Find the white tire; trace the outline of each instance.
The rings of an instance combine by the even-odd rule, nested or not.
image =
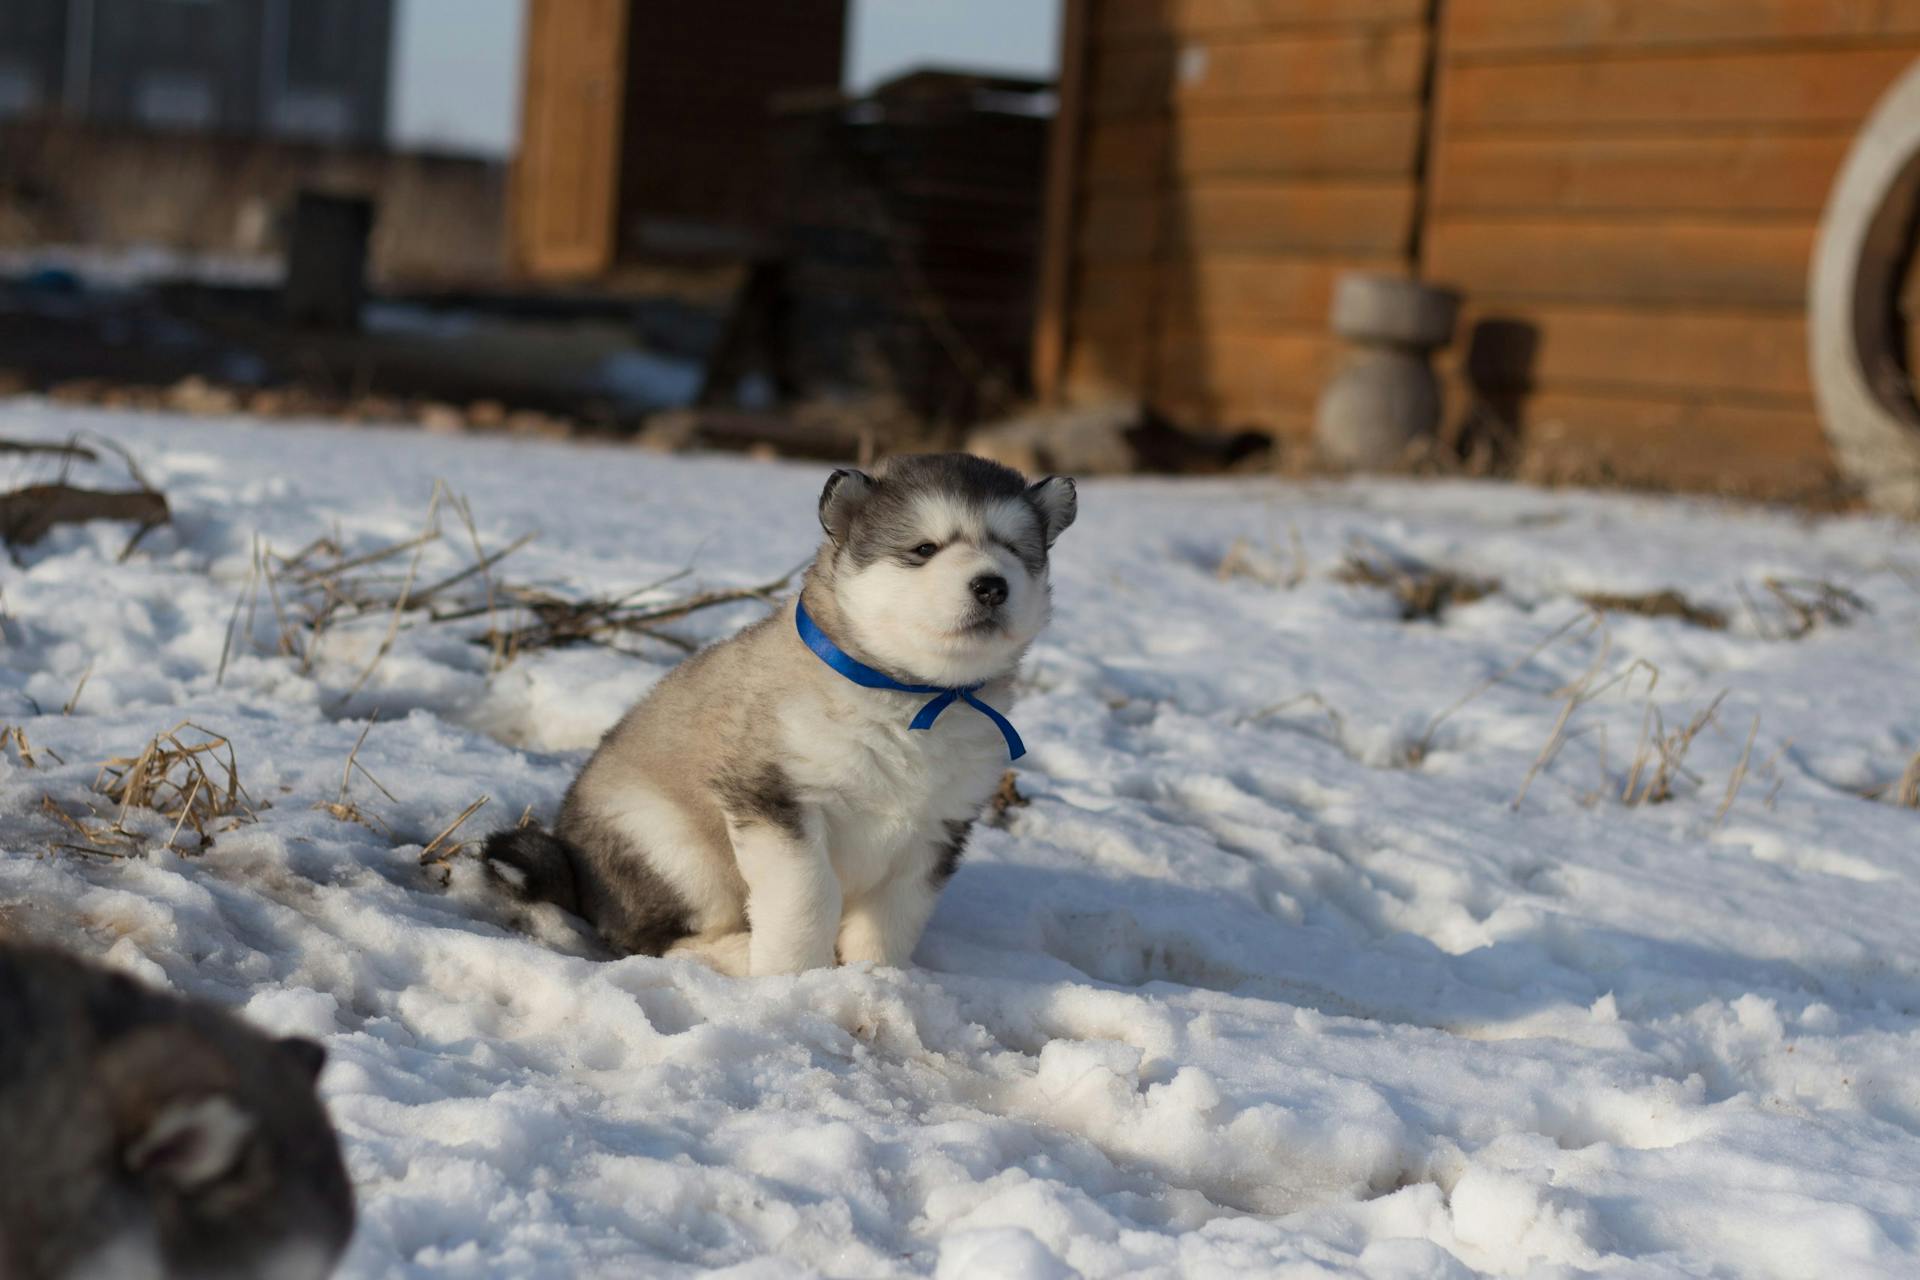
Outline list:
[[[1839,467],[1876,508],[1920,517],[1920,410],[1913,381],[1895,351],[1894,295],[1904,263],[1905,236],[1920,200],[1920,62],[1887,91],[1857,136],[1839,173],[1825,209],[1812,262],[1809,289],[1809,361],[1818,410]]]

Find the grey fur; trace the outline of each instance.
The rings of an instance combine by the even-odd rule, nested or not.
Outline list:
[[[1046,546],[1050,548],[1064,530],[1073,523],[1077,515],[1077,489],[1071,477],[1050,476],[1030,486],[1026,495],[1040,513],[1043,519]]]
[[[845,538],[854,512],[872,489],[873,479],[865,473],[849,469],[837,469],[831,474],[822,491],[818,506],[820,523],[831,541],[839,542]]]
[[[355,1210],[337,1141],[312,1085],[324,1052],[311,1041],[273,1040],[215,1007],[164,994],[51,949],[0,943],[0,1150],[7,1163],[0,1180],[0,1275],[12,1280],[47,1280],[65,1275],[102,1247],[129,1249],[169,1277],[221,1278],[259,1275],[290,1246],[304,1246],[320,1276],[329,1270],[351,1234]],[[153,1142],[157,1124],[210,1102],[225,1114],[243,1118],[244,1137],[231,1167],[186,1178],[182,1147]]]
[[[763,821],[797,838],[804,834],[802,811],[792,782],[780,765],[764,759],[749,767],[724,769],[713,780],[714,793],[726,815],[737,825]]]
[[[957,873],[974,825],[972,821],[953,820],[946,823],[947,841],[940,849],[931,873],[932,881],[936,887],[942,887]]]
[[[577,915],[581,909],[572,848],[564,841],[535,827],[518,827],[492,833],[485,843],[483,856],[488,869],[518,897],[531,902],[549,902]],[[508,874],[507,868],[518,875]]]
[[[854,695],[901,736],[926,697],[883,690],[855,690],[798,640],[793,603],[679,664],[610,730],[569,790],[556,825],[554,846],[571,858],[578,910],[615,950],[658,955],[687,935],[713,936],[746,929],[746,883],[734,856],[733,832],[770,828],[798,840],[810,814],[837,797],[809,792],[783,760],[779,727],[782,715],[835,714]],[[888,557],[910,556],[927,535],[912,524],[918,498],[929,493],[977,508],[1012,499],[1032,513],[1031,527],[1020,533],[1013,551],[1044,593],[1049,544],[1072,518],[1071,482],[1064,508],[1049,481],[1032,486],[1016,471],[964,454],[894,458],[873,473],[835,471],[822,490],[818,511],[826,538],[802,585],[808,612],[847,654],[871,667],[888,668],[854,638],[838,589],[843,578]],[[971,821],[999,775],[955,782],[952,794],[929,799],[931,830],[920,866],[936,886],[956,868]],[[696,906],[672,886],[649,850],[670,848],[677,859],[694,859],[706,897]],[[487,856],[523,869],[531,838],[503,832],[488,843]],[[992,726],[958,715],[942,734],[985,735],[990,751],[1000,746]],[[1011,668],[980,689],[991,706],[1011,704]],[[675,831],[653,831],[648,814],[672,813]],[[888,673],[907,683],[930,683],[925,673],[895,669]]]
[[[561,812],[558,843],[571,855],[578,898],[577,913],[594,924],[605,942],[617,952],[661,956],[672,944],[694,931],[687,902],[648,863],[644,848],[612,827],[580,792],[587,775],[583,773],[569,792]]]
[[[913,522],[919,498],[930,492],[961,496],[977,507],[995,500],[1020,500],[1035,512],[1034,532],[1016,541],[1012,548],[1030,573],[1038,574],[1046,568],[1047,548],[1072,519],[1071,511],[1057,529],[1049,529],[1048,515],[1036,492],[1056,478],[1031,486],[1018,472],[988,460],[964,454],[937,454],[896,458],[879,483],[854,472],[868,483],[858,488],[830,480],[822,498],[823,511],[831,506],[839,534],[832,539],[854,568],[863,568],[889,555],[914,564],[907,554],[923,537]]]

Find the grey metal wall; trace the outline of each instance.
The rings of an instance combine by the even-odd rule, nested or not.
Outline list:
[[[58,104],[63,93],[68,0],[5,0],[0,5],[0,118],[36,114]]]
[[[0,117],[56,112],[93,123],[360,143],[380,143],[386,132],[394,0],[5,0],[0,5]]]

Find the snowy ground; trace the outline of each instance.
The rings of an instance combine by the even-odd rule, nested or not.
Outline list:
[[[908,972],[845,970],[736,982],[679,961],[603,959],[549,909],[517,928],[461,861],[447,877],[417,866],[420,846],[484,793],[471,834],[553,807],[595,737],[677,657],[674,648],[529,653],[493,676],[468,623],[407,630],[354,696],[386,620],[330,630],[309,673],[278,653],[268,605],[215,681],[255,534],[285,553],[329,532],[354,551],[413,535],[437,478],[468,498],[486,547],[539,530],[498,572],[583,593],[627,590],[693,566],[668,592],[775,578],[811,548],[820,469],[509,441],[86,413],[0,402],[0,436],[108,435],[129,447],[178,512],[120,565],[125,528],[62,529],[1,574],[0,720],[23,728],[40,764],[0,763],[0,918],[330,1047],[324,1084],[363,1207],[347,1273],[367,1275],[889,1275],[1915,1275],[1920,1262],[1920,814],[1861,793],[1888,787],[1920,748],[1920,539],[1912,528],[1862,518],[1812,521],[1693,502],[1466,485],[1091,482],[1057,556],[1057,623],[1035,652],[1015,719],[1031,748],[1018,782],[1030,802],[980,834]],[[82,813],[99,765],[186,718],[230,736],[260,815],[199,853],[114,860],[49,849],[70,835],[41,806]],[[1388,593],[1334,577],[1355,542],[1500,579],[1501,589],[1434,622],[1402,622]],[[1727,691],[1662,805],[1621,802],[1650,703],[1670,733]],[[1823,579],[1856,591],[1872,612],[1792,638],[1766,577]],[[1624,614],[1590,625],[1576,595],[1671,588],[1729,615],[1726,631]],[[360,760],[394,797],[356,778],[350,799],[396,831],[392,838],[319,810],[375,708]],[[1569,697],[1629,674],[1574,710],[1563,746],[1514,803]],[[419,569],[425,583],[472,559],[453,523]],[[708,639],[755,616],[753,603],[676,624],[683,638]],[[9,484],[47,475],[45,459],[7,462]],[[1216,573],[1238,539],[1254,576]],[[1751,731],[1744,781],[1720,815]]]

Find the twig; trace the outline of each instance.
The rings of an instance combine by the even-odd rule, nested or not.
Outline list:
[[[786,587],[804,566],[804,562],[775,579],[752,587],[711,591],[655,606],[627,606],[617,601],[568,602],[550,598],[522,602],[536,615],[536,622],[510,631],[506,638],[508,648],[514,651],[529,646],[554,647],[580,642],[605,643],[606,636],[623,632],[642,632],[665,640],[651,625],[675,620],[708,608],[751,600],[765,601]]]
[[[1716,827],[1722,822],[1730,810],[1747,776],[1749,763],[1760,723],[1760,715],[1756,713],[1740,757],[1730,777],[1727,791],[1715,817]]]
[[[242,605],[256,588],[259,565],[257,541],[247,580],[235,602],[229,621],[216,674],[216,688],[222,684],[234,643],[236,628],[239,621]]]
[[[343,768],[343,773],[337,799],[343,804],[347,799],[351,775],[355,766],[357,755],[377,720],[379,712],[377,708],[370,716],[349,753]]]
[[[174,848],[176,839],[189,814],[192,810],[193,801],[198,794],[205,777],[204,773],[194,776],[191,790],[187,794],[182,804],[179,816],[166,842],[167,848]]]
[[[77,458],[89,462],[98,462],[98,455],[91,450],[72,442],[62,443],[0,439],[0,453],[13,454],[54,454],[69,459]]]
[[[1658,758],[1657,764],[1636,793],[1635,787],[1641,775],[1641,763],[1638,759],[1622,799],[1628,805],[1664,803],[1673,797],[1672,783],[1676,774],[1698,781],[1697,776],[1685,768],[1684,759],[1697,735],[1715,720],[1728,691],[1723,690],[1705,709],[1694,716],[1687,725],[1671,734],[1665,733],[1658,709],[1653,709],[1655,732],[1650,741],[1653,752]]]
[[[409,551],[415,551],[439,539],[442,535],[437,528],[432,528],[413,538],[378,549],[323,568],[306,570],[300,576],[303,583],[324,576],[336,576],[344,572],[395,557]],[[436,482],[434,497],[436,503],[441,490],[441,484]]]
[[[1582,677],[1561,689],[1567,696],[1548,739],[1525,775],[1521,788],[1511,804],[1514,809],[1519,808],[1538,774],[1550,764],[1567,740],[1567,729],[1574,716],[1583,707],[1617,686],[1629,682],[1637,672],[1648,674],[1648,694],[1656,687],[1660,674],[1658,668],[1643,658],[1635,658],[1611,678],[1596,686],[1592,683],[1603,667],[1612,645],[1609,635],[1594,662]]]
[[[277,579],[272,567],[270,546],[262,557],[263,574],[279,631],[279,649],[282,655],[301,657],[303,670],[307,665],[300,647],[296,640],[279,592]]]
[[[488,580],[489,609],[493,599],[493,594],[489,571],[491,566],[532,541],[536,535],[529,531],[497,551],[487,555],[475,563],[414,593],[411,604],[413,608],[425,607],[430,600],[440,592],[477,575],[485,575]]]
[[[424,532],[410,560],[405,580],[395,602],[386,634],[372,659],[342,701],[347,703],[360,692],[379,664],[390,651],[398,633],[402,616],[407,606],[408,597],[417,572],[427,538]],[[437,537],[436,517],[444,489],[443,482],[436,481],[428,509],[427,524]]]
[[[1336,746],[1345,738],[1345,722],[1343,716],[1319,692],[1309,690],[1247,714],[1239,719],[1241,724],[1255,724],[1278,715],[1294,706],[1305,704],[1318,707],[1332,725]]]
[[[448,860],[464,846],[459,844],[451,845],[442,853],[436,853],[444,841],[448,840],[456,830],[476,812],[490,801],[490,796],[483,795],[465,809],[423,848],[419,858],[419,864],[424,866],[434,862]]]
[[[1440,726],[1454,714],[1525,666],[1546,649],[1565,635],[1584,619],[1591,621],[1587,635],[1604,626],[1604,618],[1596,611],[1585,609],[1562,624],[1515,661],[1478,684],[1434,717],[1421,735],[1409,746],[1409,760],[1415,764],[1425,757]]]
[[[64,705],[62,711],[62,716],[70,716],[77,704],[94,668],[95,660],[90,659],[78,680],[72,693]]]
[[[496,592],[491,570],[491,563],[483,555],[481,538],[468,501],[460,496],[453,504],[467,530],[482,574],[486,595],[486,612],[488,633],[490,637],[489,672],[500,670],[503,648],[497,635],[496,608]]]
[[[111,437],[89,433],[86,438],[91,442],[113,453],[120,458],[129,476],[141,490],[151,493],[159,492],[143,472],[131,451]],[[76,435],[73,439],[75,449],[68,452],[86,453],[77,444],[80,437]]]

